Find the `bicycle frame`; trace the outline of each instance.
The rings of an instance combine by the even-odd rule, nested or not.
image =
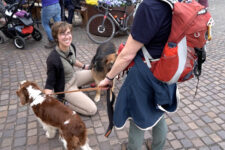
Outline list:
[[[118,27],[119,27],[120,32],[121,31],[125,31],[127,29],[126,24],[126,22],[125,22],[127,18],[128,14],[127,16],[127,6],[125,6],[125,10],[117,10],[115,11],[123,12],[123,23],[121,24],[115,19],[109,9],[110,8],[106,8],[105,11],[104,18],[102,24],[103,28],[104,26],[104,24],[107,17],[109,16],[113,21],[116,25]]]

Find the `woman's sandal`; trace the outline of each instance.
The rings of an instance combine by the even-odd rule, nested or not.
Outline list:
[[[151,150],[151,142],[150,138],[149,138],[145,140],[145,143],[147,150]]]
[[[121,150],[127,150],[127,143],[123,142],[121,145]]]

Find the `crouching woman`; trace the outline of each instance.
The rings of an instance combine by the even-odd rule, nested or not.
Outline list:
[[[65,22],[56,22],[52,27],[52,33],[53,37],[57,44],[56,46],[49,55],[47,59],[47,78],[45,88],[45,94],[52,94],[53,91],[58,92],[74,90],[78,89],[78,87],[93,81],[92,75],[90,70],[88,70],[88,66],[80,62],[76,57],[76,49],[72,42],[72,25]],[[67,93],[58,95],[59,100],[65,99],[74,110],[79,113],[85,115],[93,115],[97,112],[97,108],[95,104],[87,95],[82,92],[75,92],[71,93]],[[84,69],[80,71],[76,71],[75,66]]]

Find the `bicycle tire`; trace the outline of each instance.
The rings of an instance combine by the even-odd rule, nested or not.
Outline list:
[[[126,33],[129,35],[131,32],[133,22],[134,16],[133,17],[134,12],[130,13],[127,17],[126,22],[126,24],[125,24],[127,28]]]
[[[109,41],[114,37],[115,33],[115,25],[111,18],[107,17],[105,21],[104,26],[102,29],[101,26],[104,16],[103,14],[96,14],[89,19],[86,27],[86,31],[89,38],[94,42],[98,44],[105,43]]]

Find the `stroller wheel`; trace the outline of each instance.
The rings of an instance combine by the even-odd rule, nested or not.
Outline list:
[[[0,44],[3,44],[5,41],[5,36],[0,30]]]
[[[14,45],[19,49],[23,49],[25,46],[25,41],[22,37],[18,36],[16,36],[14,40]]]
[[[37,29],[35,27],[32,33],[32,36],[34,40],[39,41],[42,39],[42,35],[40,31]]]

